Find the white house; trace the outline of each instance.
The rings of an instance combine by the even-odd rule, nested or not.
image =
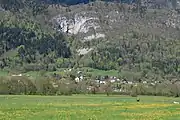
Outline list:
[[[80,76],[80,80],[83,80],[83,76]]]
[[[143,84],[147,84],[147,81],[143,81]]]
[[[128,84],[133,84],[133,82],[132,81],[128,81]]]
[[[113,79],[109,81],[112,83],[117,82],[115,81],[117,80]]]
[[[20,75],[11,75],[14,76],[22,76],[22,74],[18,74]]]
[[[106,81],[100,81],[100,84],[106,84]]]
[[[76,82],[80,82],[80,81],[79,77],[76,77],[75,80]]]
[[[96,83],[100,83],[100,80],[95,80]]]

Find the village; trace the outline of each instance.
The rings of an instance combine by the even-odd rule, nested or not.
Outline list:
[[[79,91],[78,94],[81,93],[94,93],[92,94],[99,93],[106,93],[127,95],[136,96],[137,94],[144,95],[168,95],[174,94],[177,96],[180,94],[178,93],[179,89],[180,81],[176,79],[172,79],[171,81],[160,81],[153,79],[148,81],[146,80],[141,79],[135,80],[130,80],[125,77],[120,77],[109,75],[100,75],[92,76],[88,70],[78,69],[68,68],[70,69],[65,69],[47,74],[47,73],[40,72],[39,75],[40,78],[36,77],[37,81],[42,77],[48,81],[50,81],[51,86],[56,89],[60,89],[64,88],[69,89],[69,88],[73,89],[77,89],[74,91]],[[31,79],[35,79],[33,78],[34,76],[30,74],[19,73],[21,74],[11,74],[11,77],[27,77]]]
[[[87,90],[91,91],[94,87],[95,86],[99,86],[97,87],[104,86],[110,84],[111,86],[112,92],[117,92],[117,93],[121,92],[123,93],[130,92],[129,89],[128,87],[134,87],[138,87],[139,84],[145,88],[154,87],[156,87],[157,84],[163,84],[162,82],[162,81],[151,80],[151,81],[144,81],[140,79],[137,81],[131,81],[125,78],[119,78],[115,76],[109,76],[107,75],[103,76],[89,77],[88,76],[85,71],[76,71],[75,69],[75,73],[73,77],[75,79],[73,79],[77,84],[83,82],[88,81],[92,81],[90,82],[94,84],[87,87]],[[73,70],[73,69],[68,69],[63,71],[66,72],[64,73],[71,74]],[[176,84],[178,84],[178,80],[173,80],[170,82],[163,83],[166,84],[171,84],[171,82]],[[60,77],[56,74],[54,74],[58,80]],[[66,84],[71,84],[67,82]],[[127,87],[124,86],[129,86]]]

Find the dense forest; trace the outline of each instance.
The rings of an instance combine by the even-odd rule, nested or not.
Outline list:
[[[43,9],[38,9],[38,6],[39,8],[43,8],[45,9],[43,5],[41,5],[37,2],[34,7],[29,6],[30,1],[26,1],[28,2],[22,3],[22,6],[28,6],[30,7],[28,15],[32,15],[32,19],[30,19],[26,16],[26,12],[21,15],[18,11],[19,11],[21,7],[15,7],[16,9],[15,11],[13,7],[18,5],[16,4],[6,4],[2,7],[4,8],[14,12],[14,11],[18,12],[13,15],[14,14],[10,12],[4,13],[6,12],[1,12],[0,33],[0,42],[1,48],[0,52],[1,58],[0,57],[1,63],[0,61],[1,69],[2,69],[7,67],[12,68],[19,66],[24,66],[24,68],[31,70],[33,70],[48,69],[48,65],[49,66],[55,62],[57,58],[68,58],[71,56],[71,52],[69,47],[68,47],[66,39],[63,35],[52,30],[49,30],[52,28],[48,27],[46,28],[44,23],[43,27],[38,21],[33,20],[33,16],[36,16],[38,13],[43,14]],[[39,68],[37,67],[40,66]]]
[[[80,4],[84,3],[82,4],[87,4],[87,3],[96,1],[98,0],[41,0],[44,1],[47,3],[51,4],[55,4],[62,3],[60,4],[72,5]],[[136,1],[134,0],[102,0],[100,1],[111,2],[119,2],[128,3],[132,3]]]
[[[100,1],[109,2],[124,3],[130,3],[128,4],[136,3],[142,0],[29,0],[35,2],[39,2],[49,4],[57,4],[72,5],[83,4],[87,4],[91,2]],[[171,2],[174,4],[178,3],[177,2],[177,0],[145,0],[141,2],[150,3],[156,3],[161,4]],[[13,0],[15,1],[7,0],[9,1],[7,2],[11,2],[11,4],[15,3],[20,6],[22,7],[21,0]],[[5,2],[4,1],[6,0],[0,0],[4,3],[6,3],[7,1]]]
[[[179,96],[178,87],[171,84],[158,84],[147,89],[141,85],[141,81],[156,81],[165,82],[170,81],[174,78],[179,80],[180,74],[180,38],[176,33],[180,32],[179,28],[172,29],[165,28],[168,32],[169,38],[165,36],[166,34],[157,35],[149,33],[144,33],[138,29],[128,29],[127,32],[115,39],[111,39],[111,41],[104,39],[103,42],[99,40],[82,42],[73,36],[54,30],[51,25],[48,18],[52,12],[48,10],[48,4],[44,4],[44,2],[36,0],[0,0],[0,3],[2,10],[0,10],[0,69],[13,73],[15,71],[19,73],[25,73],[31,71],[40,71],[41,77],[39,83],[32,82],[29,78],[23,77],[24,78],[0,77],[1,94],[37,94],[56,94],[83,93],[87,92],[86,87],[91,86],[93,87],[91,93],[106,91],[107,93],[114,88],[122,88],[130,90],[124,94],[132,94],[135,90],[137,94],[162,95],[175,96]],[[135,81],[139,83],[138,88],[131,85],[121,87],[124,85],[114,84],[116,85],[108,84],[103,86],[97,85],[90,79],[97,79],[86,73],[90,70],[85,71],[86,81],[79,84],[73,81],[77,76],[76,71],[80,68],[87,68],[105,71],[112,70],[118,71],[118,77],[124,80]],[[53,74],[51,77],[44,75],[44,72],[56,72],[62,68],[73,68],[75,71],[67,73]],[[79,55],[76,50],[83,47],[93,47],[94,49],[86,55]],[[90,2],[88,1],[67,1],[56,0],[52,1],[46,1],[55,4],[59,2],[70,4],[76,4],[80,2]],[[55,89],[52,85],[52,81],[61,86]],[[161,91],[158,86],[162,88],[165,87],[167,88],[165,92]],[[16,88],[15,84],[19,84],[22,88]],[[68,88],[64,87],[66,84],[69,80]],[[23,81],[22,83],[17,83],[18,80]],[[174,33],[173,38],[169,33]],[[158,14],[154,12],[154,16]],[[61,79],[61,81],[57,81],[57,79]],[[156,91],[152,90],[156,87]],[[103,90],[100,91],[101,86]],[[7,87],[12,89],[7,89]]]

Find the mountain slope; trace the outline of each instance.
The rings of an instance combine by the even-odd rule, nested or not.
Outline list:
[[[154,79],[165,80],[169,77],[173,77],[178,78],[180,74],[180,23],[180,17],[178,11],[165,7],[159,8],[140,6],[137,4],[132,5],[103,2],[94,2],[87,4],[81,4],[65,7],[58,4],[56,5],[36,4],[31,5],[33,6],[18,8],[20,9],[13,11],[11,3],[7,9],[2,7],[1,15],[0,34],[1,51],[0,64],[2,69],[6,69],[19,68],[27,71],[40,70],[47,70],[54,71],[59,68],[66,67],[80,68],[87,67],[103,70],[118,70],[121,77],[136,80],[145,79],[150,80]],[[30,3],[23,2],[26,6]]]
[[[143,17],[140,17],[140,13],[137,12],[137,8],[134,6],[109,3],[109,4],[102,2],[98,2],[86,5],[73,6],[68,8],[70,12],[65,12],[63,7],[58,9],[62,10],[59,14],[60,15],[55,16],[52,20],[58,31],[62,31],[65,32],[79,36],[78,33],[80,34],[81,40],[85,40],[89,38],[96,38],[91,36],[96,36],[105,37],[105,36],[109,37],[113,36],[113,40],[118,33],[122,33],[126,31],[129,26],[132,30],[137,28],[142,32],[146,32],[146,34],[151,33],[156,34],[167,37],[170,35],[174,36],[176,39],[178,35],[178,33],[174,33],[177,30],[175,29],[179,27],[179,17],[175,11],[174,12],[169,10],[161,9],[160,10],[156,9],[151,9],[145,10],[141,13]],[[169,34],[166,33],[165,29],[169,29]],[[151,31],[147,31],[147,29],[151,29]],[[98,35],[91,35],[93,34],[97,33],[96,34]],[[149,24],[148,26],[143,26],[146,25]],[[87,34],[87,36],[83,35]],[[80,33],[85,33],[83,34]]]
[[[43,24],[46,21],[41,21],[41,23],[37,20],[38,14],[32,14],[40,12],[42,14],[44,13],[39,11],[37,12],[33,10],[30,6],[28,12],[26,8],[24,8],[21,10],[17,8],[19,10],[14,10],[11,4],[6,4],[12,9],[8,9],[11,11],[7,11],[7,9],[0,11],[1,18],[0,19],[0,65],[1,69],[13,69],[15,68],[21,70],[28,70],[26,71],[33,70],[54,70],[56,69],[55,64],[57,59],[60,58],[69,58],[71,55],[71,51],[67,44],[66,37],[65,38],[63,34],[60,34],[54,31],[47,25]]]
[[[77,58],[77,65],[82,67],[91,67],[99,69],[107,70],[116,69],[120,71],[134,72],[135,74],[140,72],[143,77],[147,77],[147,79],[155,79],[153,78],[160,75],[165,80],[164,76],[178,76],[180,69],[180,50],[180,35],[179,37],[180,29],[180,17],[177,11],[167,8],[155,9],[157,8],[147,8],[147,9],[142,6],[139,9],[137,5],[120,4],[100,2],[95,2],[85,5],[78,5],[67,7],[63,7],[55,8],[51,6],[49,8],[50,11],[53,11],[54,16],[51,20],[56,30],[69,34],[72,38],[72,45],[77,51],[81,56]]]

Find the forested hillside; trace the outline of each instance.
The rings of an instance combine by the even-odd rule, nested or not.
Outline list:
[[[72,47],[78,51],[82,55],[76,57],[76,66],[83,67],[89,67],[102,70],[111,70],[113,69],[118,70],[123,77],[130,77],[129,74],[131,73],[131,80],[145,79],[150,80],[155,79],[159,79],[163,80],[168,78],[165,77],[173,77],[178,78],[180,71],[180,42],[179,29],[180,25],[178,21],[179,21],[179,13],[173,9],[168,8],[156,9],[143,9],[143,7],[139,8],[138,6],[129,6],[128,10],[128,6],[115,3],[96,2],[91,4],[85,5],[73,6],[68,8],[68,12],[62,7],[56,9],[59,13],[59,15],[57,11],[57,16],[53,18],[53,22],[58,30],[68,33],[72,36]],[[85,51],[89,54],[84,54]],[[64,27],[60,25],[65,24]],[[68,29],[68,23],[69,25],[69,32]],[[80,28],[77,30],[75,29]]]
[[[54,64],[55,63],[57,58],[68,58],[72,55],[70,49],[67,44],[66,38],[61,34],[56,32],[51,28],[46,25],[41,21],[36,20],[36,16],[39,14],[45,14],[45,6],[44,6],[37,2],[33,4],[29,0],[24,2],[20,1],[15,2],[14,4],[9,1],[3,1],[6,2],[10,2],[8,3],[3,3],[2,6],[5,10],[11,10],[9,11],[1,11],[0,13],[1,17],[0,18],[1,19],[0,24],[0,47],[1,45],[0,54],[0,63],[1,69],[7,68],[11,68],[11,69],[15,68],[31,70],[42,70],[42,69],[46,70],[50,69],[54,70],[56,68],[50,64]],[[24,6],[28,6],[28,8],[26,7]]]
[[[180,74],[180,19],[177,1],[159,2],[156,1],[151,7],[150,3],[146,6],[139,1],[135,1],[135,4],[122,4],[118,2],[106,2],[98,1],[85,4],[80,4],[69,6],[60,3],[65,1],[56,1],[26,0],[0,0],[0,69],[10,75],[14,73],[21,73],[29,77],[15,77],[9,76],[0,79],[0,85],[3,86],[0,92],[4,94],[18,94],[22,92],[26,94],[36,94],[37,91],[43,94],[54,94],[79,93],[87,93],[87,89],[91,87],[90,91],[93,93],[106,91],[109,96],[109,91],[124,90],[123,94],[131,94],[135,91],[136,94],[171,95],[179,96],[179,86],[174,84],[173,80],[178,81]],[[107,84],[96,83],[95,79],[106,81]],[[20,80],[24,83],[18,83],[23,89],[17,88],[15,84]],[[107,81],[115,78],[119,80],[114,83]],[[26,93],[25,88],[30,86],[29,90],[33,93]],[[148,83],[148,87],[141,85],[144,81]],[[120,81],[130,81],[130,84],[121,83]],[[12,88],[7,93],[8,85]],[[159,88],[166,88],[165,93]],[[30,72],[34,75],[29,75]]]

